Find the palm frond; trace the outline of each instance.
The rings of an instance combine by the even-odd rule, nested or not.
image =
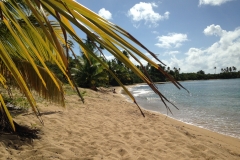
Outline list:
[[[63,106],[65,106],[64,99],[64,92],[62,87],[60,87],[58,88],[53,80],[49,75],[45,68],[38,66],[37,67],[43,79],[46,83],[46,87],[45,84],[44,86],[41,80],[37,75],[31,64],[29,62],[20,60],[18,59],[13,60],[18,67],[18,69],[26,82],[27,82],[29,88],[32,90],[36,91],[39,95],[47,100],[60,104]],[[62,83],[53,75],[58,84],[58,86],[62,86]]]
[[[92,56],[94,55],[84,44],[80,38],[68,28],[60,18],[54,12],[58,12],[61,16],[67,19],[77,27],[87,34],[87,36],[91,38],[91,40],[98,42],[100,44],[113,55],[122,62],[128,67],[143,80],[158,94],[163,101],[168,101],[157,89],[153,84],[150,79],[135,66],[121,51],[122,49],[126,49],[130,51],[134,55],[140,56],[142,58],[161,72],[167,77],[168,77],[175,86],[179,88],[184,88],[181,84],[177,82],[157,64],[151,60],[130,43],[127,42],[130,41],[134,44],[146,50],[156,58],[152,52],[150,51],[143,45],[139,42],[132,36],[128,33],[119,27],[105,20],[94,13],[90,10],[81,5],[74,1],[65,0],[57,1],[48,1],[44,0],[40,1],[44,9],[45,9],[53,16],[59,21],[60,25],[64,27],[68,32],[84,49],[88,53]],[[103,61],[100,58],[99,61]],[[135,101],[134,97],[132,101]],[[108,68],[107,66],[104,67]]]
[[[0,116],[2,119],[5,119],[5,118],[2,118],[1,116],[7,116],[6,117],[6,119],[8,119],[9,122],[13,131],[15,131],[15,128],[12,117],[9,112],[5,104],[1,94],[0,95],[0,110],[1,114],[0,115],[2,115]]]
[[[49,61],[57,66],[68,79],[71,85],[68,68],[68,47],[64,50],[63,45],[67,46],[67,36],[71,36],[79,45],[87,58],[92,57],[100,63],[118,82],[136,104],[136,101],[132,94],[126,89],[109,68],[109,66],[100,58],[94,54],[72,28],[76,27],[86,34],[91,40],[99,44],[115,57],[123,63],[151,87],[154,92],[160,97],[168,110],[170,109],[165,102],[170,102],[159,91],[148,76],[137,68],[120,50],[126,50],[133,57],[140,57],[164,74],[177,88],[184,88],[181,84],[177,82],[156,63],[141,52],[140,48],[151,54],[154,59],[162,63],[154,54],[138,41],[130,34],[118,26],[102,18],[76,1],[70,0],[24,0],[19,3],[15,0],[8,1],[0,1],[0,58],[14,78],[19,86],[26,96],[36,113],[36,104],[29,89],[30,86],[34,88],[47,97],[61,101],[62,95],[61,84],[47,67],[46,61]],[[58,97],[50,97],[57,92],[60,93]],[[18,70],[16,64],[21,64],[22,68]],[[13,61],[13,58],[20,59],[18,63]],[[55,17],[55,21],[49,20]],[[52,92],[52,86],[55,86],[54,90]],[[42,67],[37,66],[39,63]],[[34,73],[35,77],[30,74]]]

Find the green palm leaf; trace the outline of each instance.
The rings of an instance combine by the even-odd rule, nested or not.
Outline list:
[[[34,111],[37,113],[35,101],[29,89],[29,85],[39,92],[47,98],[54,99],[51,95],[59,91],[58,98],[62,96],[62,91],[60,83],[48,68],[45,63],[47,61],[57,65],[62,72],[68,79],[70,83],[68,67],[68,46],[64,51],[63,45],[67,46],[67,37],[70,36],[77,42],[87,58],[93,57],[100,64],[114,77],[136,104],[135,99],[129,91],[122,84],[109,68],[107,64],[85,45],[82,39],[76,33],[73,28],[74,26],[81,30],[93,41],[99,44],[115,57],[123,63],[151,87],[160,97],[168,110],[170,110],[165,101],[169,102],[158,90],[151,81],[146,74],[142,72],[123,54],[121,50],[125,50],[133,57],[141,57],[171,80],[174,85],[179,88],[184,88],[170,76],[157,64],[140,52],[138,48],[144,49],[160,62],[154,54],[127,32],[121,28],[107,21],[77,2],[72,0],[24,0],[20,1],[14,0],[4,1],[0,1],[0,58],[17,83],[28,99]],[[16,67],[16,64],[26,64],[21,69]],[[49,15],[55,18],[56,22],[50,21]],[[48,88],[55,86],[54,92]],[[31,75],[33,72],[37,80],[35,80]],[[20,60],[15,63],[13,58]],[[5,104],[2,100],[0,104]],[[0,80],[5,80],[0,77]],[[39,64],[44,67],[36,65]],[[10,122],[11,117],[8,118]]]

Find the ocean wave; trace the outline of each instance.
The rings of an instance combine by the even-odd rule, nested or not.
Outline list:
[[[147,100],[150,101],[155,101],[158,100],[156,101],[162,100],[158,97],[147,97]]]
[[[149,85],[143,84],[137,84],[136,87],[145,87]]]
[[[144,90],[138,89],[140,90],[136,90],[132,91],[133,95],[137,97],[137,96],[144,95],[149,94],[147,95],[154,93],[153,91],[148,90]]]

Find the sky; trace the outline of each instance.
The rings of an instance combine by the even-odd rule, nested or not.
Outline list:
[[[185,73],[196,72],[202,69],[206,73],[215,73],[214,67],[216,67],[216,73],[220,73],[222,68],[234,66],[240,71],[240,0],[154,0],[141,0],[143,1],[135,0],[76,0],[81,4],[98,14],[102,17],[121,27],[132,35],[151,51],[157,55],[159,59],[165,63],[167,67],[174,68],[172,67],[180,68],[180,72]],[[152,58],[146,51],[142,50],[141,51],[152,59]],[[109,59],[112,58],[107,52],[106,55]],[[133,59],[132,63],[136,63]],[[140,59],[145,64],[147,63]]]

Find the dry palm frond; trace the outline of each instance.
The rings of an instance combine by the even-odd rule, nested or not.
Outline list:
[[[164,74],[177,88],[184,88],[170,76],[157,64],[141,52],[140,52],[138,48],[144,49],[149,53],[157,60],[161,63],[161,61],[149,50],[126,31],[99,16],[95,13],[73,0],[24,0],[20,1],[14,0],[8,1],[0,1],[0,58],[17,83],[28,99],[32,107],[36,112],[36,104],[29,89],[29,87],[26,81],[34,87],[40,92],[44,93],[49,92],[50,94],[46,94],[46,98],[52,95],[48,87],[48,85],[58,88],[52,92],[62,92],[61,87],[57,79],[49,70],[45,63],[46,61],[50,61],[56,64],[66,77],[69,78],[68,65],[68,46],[64,51],[63,45],[67,46],[68,35],[72,37],[79,45],[87,58],[89,55],[96,59],[102,66],[112,74],[130,97],[136,104],[136,102],[133,96],[111,71],[103,60],[95,55],[84,43],[82,39],[76,33],[73,28],[73,25],[83,32],[93,41],[99,44],[115,57],[123,63],[151,87],[159,96],[169,111],[170,110],[165,102],[165,101],[169,102],[158,90],[148,77],[142,72],[123,54],[121,50],[126,50],[133,57],[140,57]],[[21,59],[21,63],[26,63],[27,65],[21,68],[23,70],[17,68],[12,58]],[[31,82],[34,78],[29,74],[34,72],[37,79],[37,83]],[[37,65],[37,63],[44,67],[40,69]],[[54,17],[57,23],[50,20]],[[38,88],[39,83],[43,84]],[[50,78],[52,83],[48,84],[50,80]],[[46,90],[42,91],[45,86]],[[28,77],[27,80],[23,78]],[[71,83],[70,79],[67,80]]]
[[[7,5],[0,0],[0,13],[1,17],[0,26],[1,33],[0,38],[0,57],[2,69],[1,71],[4,76],[10,76],[14,78],[17,84],[21,90],[27,98],[34,112],[38,115],[38,111],[36,107],[36,103],[29,89],[29,85],[30,86],[40,93],[45,98],[60,102],[63,105],[63,93],[61,84],[48,68],[45,63],[47,60],[58,65],[58,66],[67,77],[66,69],[66,65],[63,61],[64,56],[61,56],[55,48],[54,44],[49,40],[44,31],[49,32],[49,28],[44,24],[45,30],[39,27],[38,21],[32,22],[30,18],[24,13],[15,1],[8,1]],[[59,25],[56,25],[56,23],[49,22],[51,26],[50,29],[55,31],[58,38],[60,39],[61,32]],[[19,60],[17,66],[13,59],[13,58]],[[43,67],[36,66],[39,62]],[[3,107],[5,102],[1,101]],[[14,11],[9,10],[13,8]],[[26,63],[23,65],[19,64]],[[9,9],[9,5],[11,8]],[[58,43],[60,44],[60,40]]]
[[[53,81],[51,77],[50,78],[47,72],[43,67],[37,66],[39,71],[43,78],[46,83],[46,86],[43,85],[43,84],[37,75],[32,66],[29,62],[25,61],[18,60],[14,59],[15,64],[18,66],[18,70],[19,70],[24,79],[27,83],[30,89],[35,91],[42,97],[50,101],[58,103],[62,105],[63,106],[65,106],[64,101],[64,92],[62,88],[63,87],[58,88]],[[63,84],[54,76],[59,86],[60,86]]]
[[[74,38],[85,51],[96,59],[108,70],[108,66],[100,59],[90,50],[84,44],[80,37],[78,37],[64,21],[66,18],[73,24],[87,34],[90,39],[97,42],[107,50],[114,56],[121,61],[136,74],[143,80],[152,88],[154,92],[158,94],[166,106],[168,110],[170,110],[165,102],[165,101],[169,102],[158,90],[153,84],[150,79],[135,66],[121,51],[123,49],[128,50],[132,55],[136,55],[142,58],[161,72],[168,78],[169,78],[174,85],[179,88],[183,88],[180,83],[177,82],[169,75],[157,64],[151,60],[130,43],[128,43],[129,39],[134,44],[144,49],[148,52],[157,60],[161,63],[154,54],[132,36],[130,34],[119,27],[107,21],[83,6],[74,1],[63,0],[59,1],[50,1],[42,0],[44,1],[39,1],[43,8],[46,10],[59,21],[60,25]],[[135,99],[127,89],[122,85],[124,89],[133,100],[135,103]],[[62,16],[56,16],[60,14]],[[64,17],[64,20],[61,18]]]

